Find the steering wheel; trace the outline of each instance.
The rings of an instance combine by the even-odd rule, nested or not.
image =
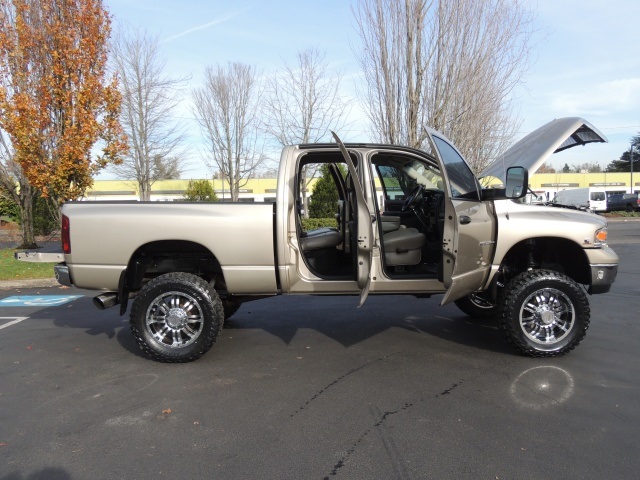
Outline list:
[[[417,200],[421,197],[424,189],[423,185],[417,184],[405,200],[401,208],[401,211],[404,212],[416,204]]]

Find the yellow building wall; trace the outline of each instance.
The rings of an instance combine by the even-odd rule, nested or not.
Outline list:
[[[602,173],[538,173],[529,178],[529,183],[532,190],[559,191],[567,188],[590,187],[604,187],[608,189],[625,188],[631,188],[631,173]],[[86,198],[96,197],[105,198],[109,196],[137,196],[137,185],[133,181],[113,180],[96,180],[93,186],[87,193]],[[251,179],[241,189],[241,196],[248,197],[255,195],[270,197],[276,197],[277,179],[273,178],[267,179]],[[167,180],[155,182],[152,187],[152,195],[168,195],[177,196],[182,195],[187,188],[189,179],[179,179],[177,180]],[[229,193],[228,183],[220,179],[212,180],[214,189],[220,198]],[[634,190],[640,190],[640,171],[634,175],[633,184]],[[310,182],[309,188],[312,193],[316,178]],[[378,180],[375,186],[379,188]]]
[[[600,173],[537,173],[531,177],[529,182],[532,190],[562,190],[567,188],[590,187],[603,187],[607,189],[625,188],[627,189],[631,188],[631,173],[608,173],[602,172]],[[633,186],[634,190],[640,188],[640,173],[635,173],[633,179]]]

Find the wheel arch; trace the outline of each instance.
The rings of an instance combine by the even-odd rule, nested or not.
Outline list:
[[[578,283],[589,284],[591,279],[588,257],[584,249],[572,240],[560,237],[534,237],[520,241],[511,247],[501,261],[501,269],[515,269],[515,274],[531,268],[539,268],[557,271],[566,275]]]
[[[120,299],[120,314],[123,315],[126,311],[129,296],[139,290],[146,283],[156,277],[170,272],[182,272],[196,275],[213,284],[215,289],[222,292],[226,291],[226,285],[220,262],[211,250],[197,242],[182,240],[160,240],[147,243],[139,246],[129,259],[126,269],[121,273],[119,284],[118,298]]]

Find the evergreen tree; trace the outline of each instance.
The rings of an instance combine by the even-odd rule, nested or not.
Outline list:
[[[184,194],[184,200],[198,202],[215,202],[219,201],[217,196],[210,181],[206,180],[190,180],[187,188]]]
[[[323,164],[320,168],[321,176],[315,184],[313,188],[313,194],[309,206],[309,218],[333,218],[337,212],[337,204],[339,197],[335,183],[329,169],[329,164]]]
[[[606,172],[631,172],[631,153],[633,153],[633,172],[640,172],[640,134],[631,139],[631,149],[623,152],[619,160],[614,160],[607,165]]]

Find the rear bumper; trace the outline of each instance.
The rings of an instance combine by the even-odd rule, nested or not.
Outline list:
[[[62,285],[71,287],[73,285],[70,274],[69,269],[66,264],[62,263],[54,266],[54,271],[56,280]]]
[[[56,280],[62,285],[67,286],[73,286],[68,266],[64,262],[64,254],[60,253],[47,253],[23,251],[23,252],[14,252],[14,258],[20,261],[36,263],[45,263],[62,262],[56,264],[54,267],[54,272]]]

